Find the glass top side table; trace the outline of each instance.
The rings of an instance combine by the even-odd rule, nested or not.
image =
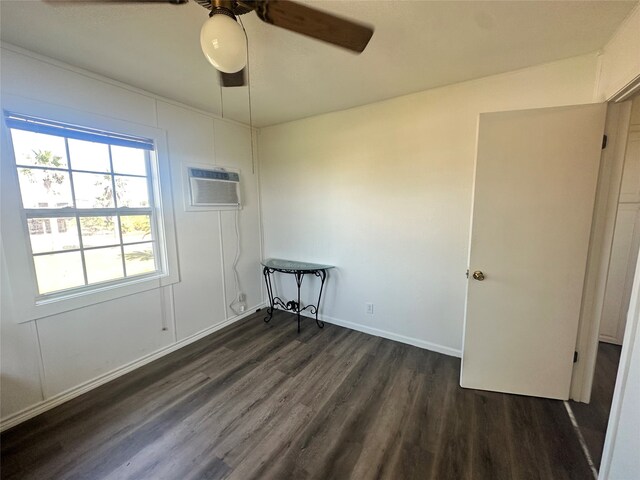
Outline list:
[[[267,323],[273,318],[274,307],[278,306],[297,315],[298,332],[300,332],[300,312],[307,310],[315,316],[316,323],[319,328],[324,328],[324,323],[318,319],[318,314],[321,297],[328,270],[335,267],[330,265],[270,258],[262,261],[264,278],[269,299],[269,307],[264,321]],[[293,300],[286,302],[279,297],[274,295],[271,279],[271,273],[278,272],[288,274],[294,274],[297,287],[297,301]],[[318,298],[316,305],[307,305],[301,309],[300,298],[300,289],[305,274],[312,274],[320,278],[321,283]]]

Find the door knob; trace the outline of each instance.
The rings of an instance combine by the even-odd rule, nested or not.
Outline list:
[[[472,276],[475,280],[482,281],[485,279],[485,276],[483,272],[478,270],[479,271],[474,271]]]

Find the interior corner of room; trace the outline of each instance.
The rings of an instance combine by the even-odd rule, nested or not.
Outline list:
[[[609,480],[640,478],[639,442],[640,314],[640,5],[636,1],[606,2],[301,2],[374,30],[369,45],[359,55],[284,29],[257,7],[270,2],[194,1],[181,5],[1,1],[0,73],[2,113],[0,213],[0,428],[2,432],[2,478],[377,478],[593,478]],[[231,74],[202,53],[198,37],[208,14],[203,7],[237,20],[247,41],[245,63]],[[172,452],[174,461],[158,457],[158,451]]]

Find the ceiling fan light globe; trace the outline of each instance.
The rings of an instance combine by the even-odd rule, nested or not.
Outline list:
[[[247,54],[245,36],[243,29],[233,18],[223,14],[214,14],[205,22],[201,30],[200,40],[202,49],[205,56],[212,65],[218,70],[224,73],[235,73],[241,70],[246,66],[247,60]]]

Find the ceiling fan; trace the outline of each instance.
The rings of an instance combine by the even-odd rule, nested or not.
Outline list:
[[[221,85],[226,87],[241,86],[245,85],[245,69],[247,62],[246,40],[243,27],[237,22],[237,16],[254,11],[261,20],[267,23],[360,53],[364,50],[373,34],[373,28],[290,0],[193,0],[198,4],[210,10],[209,18],[202,27],[200,39],[203,52],[209,61],[219,72]],[[125,0],[125,3],[169,3],[177,5],[184,4],[189,0]],[[115,0],[44,0],[50,3],[83,2],[98,3],[111,3]]]

